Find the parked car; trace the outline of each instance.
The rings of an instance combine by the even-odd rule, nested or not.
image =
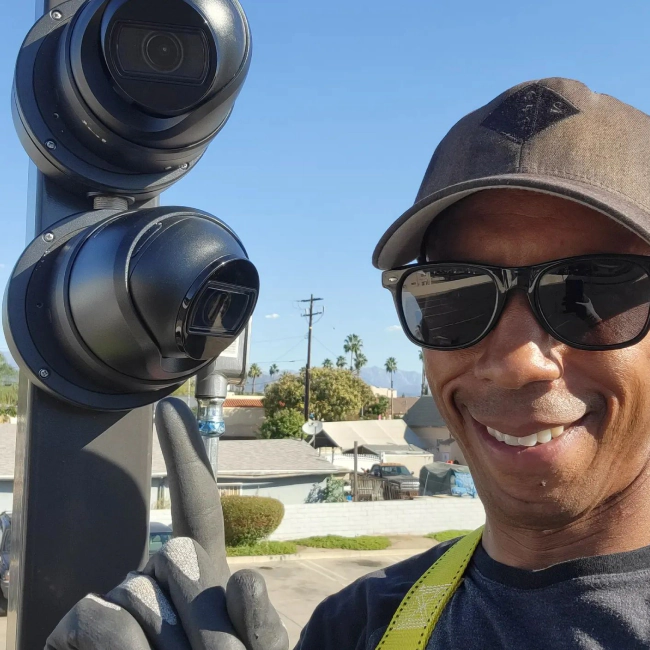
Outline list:
[[[7,609],[9,586],[9,571],[11,544],[11,512],[2,512],[0,518],[0,616],[6,615]],[[157,552],[172,536],[172,529],[167,525],[155,522],[151,522],[149,536],[149,557]]]
[[[381,463],[371,466],[370,474],[376,477],[383,479],[387,485],[389,493],[388,498],[393,498],[412,499],[419,494],[419,480],[403,465],[395,463]]]

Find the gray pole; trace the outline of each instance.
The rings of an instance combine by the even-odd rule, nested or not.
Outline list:
[[[20,379],[12,525],[9,608],[7,626],[7,650],[37,650],[44,647],[47,636],[74,603],[90,592],[106,592],[121,581],[127,572],[141,566],[146,555],[151,487],[151,455],[153,412],[150,406],[129,412],[113,413],[93,411],[69,405],[34,386],[22,372]],[[68,193],[46,178],[30,163],[29,204],[26,239],[32,239],[54,223],[67,216],[92,209],[92,200],[78,197]],[[36,0],[37,18],[62,3],[58,0]]]

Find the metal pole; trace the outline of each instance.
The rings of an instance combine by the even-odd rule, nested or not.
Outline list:
[[[7,650],[33,650],[44,647],[46,639],[58,622],[76,602],[90,592],[106,592],[120,582],[128,572],[142,565],[147,553],[149,512],[151,493],[151,453],[153,422],[152,406],[121,413],[97,412],[70,405],[33,386],[22,373],[20,378],[12,524],[9,607],[7,626]],[[30,164],[30,203],[27,221],[28,241],[62,218],[93,208],[91,200],[69,194],[46,178]],[[36,0],[36,18],[62,3],[58,0]]]
[[[353,501],[356,502],[358,501],[358,474],[357,476],[358,468],[358,442],[354,440],[354,471],[353,494]]]
[[[308,349],[305,380],[304,418],[307,422],[310,418],[310,378],[311,356],[312,335],[313,323],[313,306],[314,298],[312,293],[310,300],[309,317],[308,344]]]

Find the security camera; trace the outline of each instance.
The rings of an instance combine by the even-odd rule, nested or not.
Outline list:
[[[81,214],[55,225],[52,230],[32,242],[21,257],[10,281],[4,303],[5,329],[11,351],[37,385],[75,404],[106,410],[123,410],[148,404],[169,394],[214,359],[242,333],[256,306],[260,279],[240,240],[226,224],[206,213],[186,207],[160,207],[123,212],[110,210]]]
[[[251,56],[251,38],[245,14],[236,0],[68,0],[43,17],[33,28],[22,47],[17,62],[13,98],[15,120],[22,143],[41,171],[77,193],[101,192],[129,196],[137,200],[154,197],[190,170],[228,119],[247,74]]]

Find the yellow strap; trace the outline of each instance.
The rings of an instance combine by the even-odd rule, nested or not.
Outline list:
[[[425,650],[435,627],[445,607],[455,592],[460,583],[471,558],[481,539],[483,526],[475,531],[463,537],[446,551],[422,576],[412,587],[399,606],[386,632],[378,645],[376,650]]]

